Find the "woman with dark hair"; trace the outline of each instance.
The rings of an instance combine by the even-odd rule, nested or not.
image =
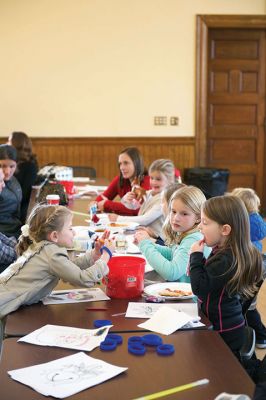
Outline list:
[[[20,209],[22,197],[22,193],[20,185],[15,177],[13,176],[16,169],[17,152],[15,148],[11,146],[3,143],[0,147],[0,167],[2,168],[4,175],[4,183],[5,185],[0,196],[0,232],[4,234],[9,237],[14,236],[17,238],[20,234],[20,228],[22,224],[20,217]]]
[[[150,188],[150,180],[144,165],[143,159],[139,151],[136,147],[128,147],[121,151],[118,158],[118,165],[121,173],[115,177],[105,191],[100,195],[96,199],[98,210],[102,212],[114,212],[120,215],[137,215],[139,210],[140,209],[133,210],[126,207],[119,201],[112,201],[117,195],[121,199],[126,193],[131,191],[133,181],[137,182],[140,186],[146,190]]]
[[[14,175],[20,183],[22,190],[21,216],[21,220],[24,224],[26,218],[32,187],[37,179],[38,166],[36,158],[32,151],[32,143],[29,137],[23,132],[13,132],[9,137],[8,144],[14,146],[17,151],[17,167]]]

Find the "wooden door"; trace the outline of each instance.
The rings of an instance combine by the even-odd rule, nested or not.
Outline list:
[[[209,34],[208,89],[207,108],[208,112],[207,139],[207,165],[214,167],[225,167],[230,169],[230,189],[238,186],[255,188],[259,196],[263,196],[263,181],[264,177],[263,168],[264,142],[265,96],[265,30],[235,29],[211,29]]]
[[[199,32],[201,40],[198,52],[199,71],[198,76],[198,97],[197,140],[199,155],[199,165],[220,168],[226,168],[230,169],[229,190],[235,187],[249,187],[254,188],[260,197],[266,209],[265,168],[264,122],[265,118],[265,77],[266,73],[265,56],[265,43],[266,21],[265,17],[258,17],[258,23],[251,23],[252,17],[229,16],[218,16],[205,18]],[[201,61],[205,56],[205,62]]]

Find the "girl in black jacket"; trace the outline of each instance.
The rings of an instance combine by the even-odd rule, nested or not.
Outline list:
[[[219,332],[221,336],[238,358],[244,339],[244,327],[245,321],[242,311],[241,298],[253,297],[258,289],[258,285],[262,278],[262,261],[260,253],[251,243],[249,229],[249,217],[243,202],[238,198],[230,196],[220,196],[211,198],[204,203],[201,215],[201,221],[199,228],[205,237],[202,241],[194,243],[191,248],[190,265],[190,274],[193,293],[198,296],[203,311],[212,323],[215,330]],[[203,256],[203,249],[205,245],[212,247],[212,252],[206,261]]]

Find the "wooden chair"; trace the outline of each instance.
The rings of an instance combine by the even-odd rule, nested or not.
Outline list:
[[[76,177],[83,177],[96,178],[96,170],[94,167],[84,166],[74,166],[72,167],[73,171],[73,176]]]

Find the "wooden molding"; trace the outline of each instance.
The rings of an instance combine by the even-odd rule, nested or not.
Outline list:
[[[164,158],[169,158],[174,162],[177,168],[183,172],[184,168],[188,168],[196,166],[195,161],[195,137],[131,137],[69,137],[65,138],[59,137],[32,137],[33,149],[36,154],[40,167],[49,163],[55,163],[59,165],[76,166],[93,166],[96,170],[98,177],[104,177],[110,180],[118,173],[117,160],[119,154],[125,147],[134,146],[138,147],[142,154],[147,168],[155,159]],[[0,142],[4,143],[7,140],[3,138]]]

